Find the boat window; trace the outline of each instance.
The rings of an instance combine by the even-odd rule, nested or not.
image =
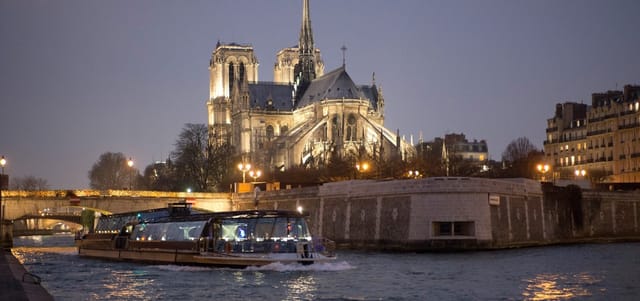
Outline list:
[[[187,221],[185,222],[178,222],[156,223],[140,224],[135,226],[131,239],[136,240],[150,240],[173,241],[195,240],[199,238],[204,228],[205,221]]]
[[[221,230],[222,228],[221,238],[228,241],[240,241],[255,238],[255,219],[226,219],[222,221]]]
[[[303,238],[310,239],[310,235],[307,227],[306,222],[303,218],[277,218],[274,228],[273,239],[275,240],[279,240],[298,239]]]
[[[305,220],[302,218],[294,218],[280,217],[276,218],[271,217],[267,218],[233,218],[222,220],[220,230],[216,237],[226,241],[237,241],[252,240],[257,241],[272,240],[276,241],[298,239],[311,239]]]
[[[271,239],[274,228],[274,223],[276,219],[274,218],[261,218],[257,220],[256,225],[255,232],[256,240],[258,241]]]

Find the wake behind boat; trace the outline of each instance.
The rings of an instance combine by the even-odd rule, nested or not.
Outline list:
[[[277,262],[310,264],[335,260],[335,245],[331,240],[312,238],[304,215],[294,211],[271,210],[238,211],[213,213],[200,211],[190,208],[189,203],[176,203],[168,207],[144,211],[101,216],[94,232],[90,233],[76,240],[79,254],[83,256],[119,260],[125,260],[145,262],[239,267],[254,266],[261,266]]]

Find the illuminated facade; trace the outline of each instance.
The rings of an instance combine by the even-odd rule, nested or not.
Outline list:
[[[210,143],[217,144],[229,142],[244,159],[264,168],[282,169],[297,166],[315,166],[325,164],[332,155],[349,156],[362,156],[363,152],[369,157],[398,155],[407,157],[415,152],[412,146],[384,127],[384,100],[381,89],[376,86],[374,78],[370,85],[358,85],[353,82],[344,65],[325,74],[320,52],[314,44],[310,18],[308,0],[303,0],[302,24],[297,47],[285,48],[277,52],[273,82],[258,81],[258,63],[251,45],[217,43],[210,61],[210,95],[207,102]]]
[[[544,143],[544,150],[547,163],[552,165],[552,169],[555,178],[571,178],[576,177],[576,171],[586,171],[586,175],[598,181],[623,183],[640,182],[640,86],[626,85],[623,91],[610,91],[592,94],[592,106],[573,102],[568,102],[556,105],[555,116],[547,120],[546,139]]]

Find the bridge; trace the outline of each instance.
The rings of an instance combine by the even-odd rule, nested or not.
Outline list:
[[[81,229],[83,211],[90,210],[94,215],[94,219],[103,214],[111,214],[166,207],[168,203],[187,201],[195,208],[213,211],[227,211],[231,209],[232,195],[227,193],[199,193],[144,191],[116,190],[53,190],[51,191],[2,191],[2,200],[4,220],[7,226],[3,226],[0,235],[5,238],[13,229],[13,234],[18,235],[49,234],[56,231],[73,232]]]
[[[144,191],[112,190],[63,190],[41,191],[10,191],[2,191],[2,202],[5,207],[4,214],[4,220],[14,220],[31,215],[41,215],[49,210],[69,207],[90,210],[103,214],[111,214],[165,207],[170,203],[185,201],[190,202],[194,208],[215,211],[223,211],[230,210],[232,195],[228,193],[199,193]]]
[[[70,213],[49,213],[37,215],[29,214],[13,220],[13,236],[36,235],[59,233],[71,233],[76,232],[82,228],[82,219],[81,212],[74,212]]]

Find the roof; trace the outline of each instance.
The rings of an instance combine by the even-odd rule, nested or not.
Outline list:
[[[369,99],[372,105],[375,105],[377,101],[377,91],[374,86],[357,86],[348,74],[343,66],[342,66],[312,81],[297,105],[297,107],[302,107],[307,106],[313,103],[327,99],[340,99],[344,98],[349,99]]]
[[[249,91],[251,102],[251,107],[253,108],[278,110],[283,111],[291,111],[293,108],[292,98],[293,86],[289,84],[281,84],[268,82],[249,83]],[[271,100],[271,107],[269,104],[269,100]]]

